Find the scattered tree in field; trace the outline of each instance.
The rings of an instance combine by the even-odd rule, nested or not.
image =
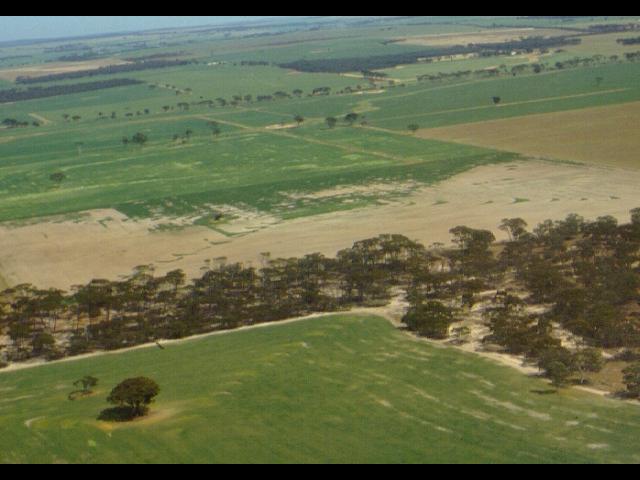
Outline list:
[[[349,124],[349,125],[353,125],[360,117],[360,115],[356,113],[353,112],[348,114],[344,117],[345,122]]]
[[[410,132],[414,133],[418,131],[420,127],[416,124],[411,124],[407,127]]]
[[[219,136],[221,132],[218,122],[214,121],[208,121],[207,124],[211,131],[211,133],[214,138]]]
[[[329,129],[333,129],[336,125],[338,121],[335,117],[327,117],[325,120],[325,122]]]
[[[130,141],[128,137],[122,137],[121,141],[124,146],[127,146],[128,145]]]
[[[302,125],[302,123],[306,120],[300,115],[295,115],[294,117],[294,121],[296,122],[298,126]]]
[[[80,390],[72,392],[69,396],[69,400],[74,400],[79,396],[87,396],[93,394],[93,388],[97,386],[99,380],[95,377],[88,375],[72,383],[74,386],[80,388]]]
[[[501,97],[497,96],[493,96],[495,97],[492,97],[493,102],[495,105],[499,105],[500,104],[502,100]]]
[[[88,375],[79,380],[75,381],[73,386],[81,387],[83,392],[86,394],[92,393],[92,389],[98,384],[98,378]]]
[[[128,379],[122,382],[112,390],[107,400],[111,404],[121,407],[127,407],[131,413],[131,418],[135,418],[146,415],[148,408],[160,391],[160,387],[154,380],[144,377],[137,377]]]
[[[56,172],[52,174],[49,177],[51,181],[58,183],[60,183],[66,179],[66,175],[62,172]]]
[[[148,139],[148,137],[144,134],[140,132],[138,132],[131,138],[131,142],[137,144],[141,146],[143,146],[147,143]]]

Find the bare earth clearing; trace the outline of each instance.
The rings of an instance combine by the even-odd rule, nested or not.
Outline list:
[[[252,262],[259,267],[261,252],[271,252],[272,258],[297,256],[317,252],[331,256],[356,241],[386,233],[401,233],[428,246],[435,242],[450,243],[449,229],[457,225],[491,229],[499,239],[502,233],[496,229],[502,218],[519,216],[527,220],[531,226],[547,219],[561,219],[571,212],[590,218],[611,214],[626,222],[629,210],[640,205],[637,190],[640,179],[640,172],[563,164],[532,160],[507,164],[479,167],[434,186],[420,188],[400,200],[383,205],[292,220],[278,223],[266,216],[240,217],[224,227],[226,231],[250,231],[251,223],[255,223],[255,232],[229,237],[205,227],[190,226],[179,230],[153,231],[154,221],[134,221],[113,210],[94,211],[78,219],[58,220],[19,226],[4,225],[0,227],[0,274],[9,284],[32,283],[40,287],[69,288],[96,278],[116,279],[142,264],[154,264],[159,274],[181,267],[191,276],[199,275],[206,261],[223,256],[232,261]]]
[[[0,79],[11,81],[15,81],[19,77],[39,77],[53,74],[57,74],[88,70],[93,70],[102,67],[125,64],[130,62],[115,58],[103,58],[93,60],[73,62],[54,62],[37,65],[33,65],[0,70]]]
[[[638,130],[640,123],[640,101],[626,104],[553,113],[532,115],[500,120],[471,123],[419,131],[418,135],[423,138],[442,140],[498,149],[537,157],[589,163],[635,169],[640,168],[640,137]]]

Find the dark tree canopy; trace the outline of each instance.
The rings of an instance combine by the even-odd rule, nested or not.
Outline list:
[[[154,380],[144,377],[137,377],[125,380],[113,389],[107,400],[109,403],[120,406],[128,406],[132,411],[134,417],[145,415],[148,407],[154,400],[160,391],[160,387]]]

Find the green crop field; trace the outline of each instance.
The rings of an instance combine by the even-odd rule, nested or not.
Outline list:
[[[216,336],[166,346],[166,350],[152,348],[0,374],[0,462],[494,462],[638,462],[640,458],[636,442],[640,429],[636,407],[573,390],[548,394],[549,385],[477,356],[416,341],[380,318],[343,315]],[[123,426],[96,421],[111,387],[124,378],[141,375],[153,377],[163,389],[148,418]],[[95,396],[69,402],[66,395],[74,389],[72,382],[85,375],[95,375],[100,381]]]
[[[342,126],[329,133],[321,126],[304,127],[295,132],[251,127],[271,115],[259,111],[225,115],[207,112],[199,114],[158,115],[119,123],[111,120],[84,122],[73,125],[42,127],[41,131],[22,132],[2,145],[3,153],[0,186],[0,219],[9,220],[117,206],[127,213],[143,210],[147,212],[168,203],[184,205],[179,210],[163,208],[159,213],[171,215],[197,212],[202,205],[245,204],[271,212],[282,199],[281,193],[292,191],[312,191],[342,184],[361,183],[377,179],[391,180],[412,178],[431,183],[475,165],[507,159],[512,157],[477,148],[384,134]],[[146,146],[122,145],[121,137],[130,137],[139,130],[150,138]],[[214,138],[208,125],[210,121],[219,121],[221,134]],[[67,176],[61,184],[51,181],[49,177],[58,171]],[[187,130],[193,132],[188,140],[173,141],[173,135],[184,137]],[[280,117],[272,115],[271,122]]]

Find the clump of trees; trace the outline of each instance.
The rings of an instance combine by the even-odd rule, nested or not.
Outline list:
[[[26,127],[29,126],[29,122],[25,121],[20,121],[16,119],[12,118],[5,118],[0,124],[5,127],[8,128]]]
[[[132,138],[124,137],[123,137],[121,141],[125,146],[129,144],[129,143],[133,143],[138,145],[140,146],[144,146],[148,141],[148,137],[144,133],[138,132],[131,137]]]
[[[453,309],[438,301],[429,301],[413,304],[402,319],[402,322],[411,330],[422,336],[435,339],[445,339],[449,337],[449,330],[451,325],[455,320]]]
[[[640,37],[634,37],[632,38],[625,38],[617,39],[617,43],[627,46],[640,44]]]

